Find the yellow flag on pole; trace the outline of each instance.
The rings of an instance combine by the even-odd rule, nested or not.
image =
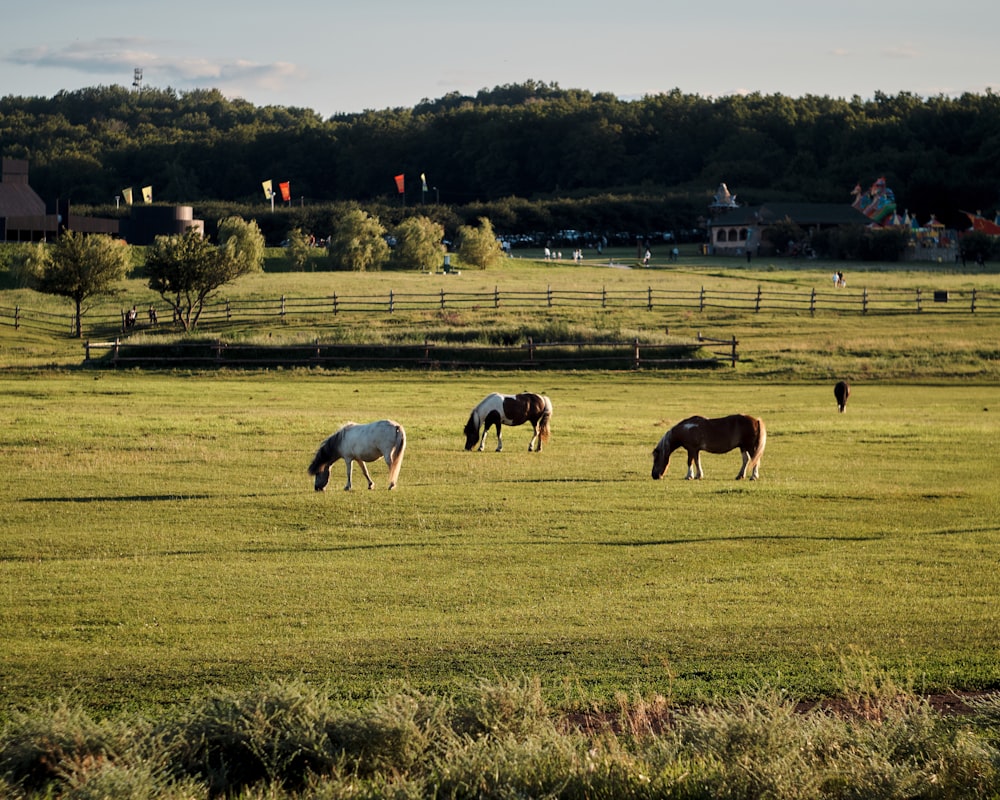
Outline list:
[[[272,180],[267,180],[262,182],[263,189],[265,198],[269,200],[274,196]]]
[[[152,185],[141,188],[144,202],[148,204],[152,203]]]
[[[124,188],[122,192],[126,205],[132,205],[133,199],[133,193],[131,188]]]

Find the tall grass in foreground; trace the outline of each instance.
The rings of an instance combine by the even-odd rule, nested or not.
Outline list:
[[[528,679],[472,686],[449,696],[426,696],[406,686],[385,692],[360,708],[331,701],[321,690],[298,680],[273,683],[258,690],[219,693],[199,698],[165,720],[126,719],[100,722],[64,704],[36,708],[9,721],[0,733],[0,794],[18,798],[205,798],[223,795],[241,798],[510,798],[514,797],[829,798],[944,798],[995,797],[1000,790],[999,700],[983,700],[968,717],[941,716],[922,700],[884,681],[878,694],[863,697],[848,691],[846,713],[798,709],[793,699],[769,688],[699,707],[673,707],[665,697],[622,699],[617,714],[563,716],[546,707],[538,681]]]

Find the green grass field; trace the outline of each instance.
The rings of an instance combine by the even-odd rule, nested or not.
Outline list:
[[[830,381],[722,378],[680,373],[371,373],[284,371],[211,374],[18,369],[0,376],[0,452],[5,473],[0,492],[0,682],[5,712],[36,699],[62,695],[97,710],[150,709],[176,703],[213,686],[237,688],[288,675],[322,683],[343,697],[366,697],[374,688],[398,681],[438,691],[470,679],[538,676],[550,701],[563,708],[609,701],[619,692],[661,693],[678,700],[725,695],[767,684],[806,698],[839,691],[845,657],[859,653],[917,691],[1000,687],[1000,578],[997,555],[1000,391],[994,381],[856,381],[847,414],[837,414]],[[692,413],[719,415],[737,411],[762,415],[770,431],[760,482],[735,483],[739,455],[704,455],[705,480],[686,483],[680,452],[663,482],[650,480],[651,449],[669,425]],[[314,493],[305,468],[319,442],[343,422],[393,417],[406,427],[409,444],[397,491],[386,492],[384,463],[371,467],[377,490],[344,493],[341,463],[326,493]],[[506,429],[505,452],[465,453],[461,431],[471,407],[489,391],[546,391],[554,401],[553,438],[542,454],[526,453],[527,429]]]

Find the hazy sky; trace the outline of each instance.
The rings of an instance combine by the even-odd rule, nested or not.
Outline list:
[[[753,91],[799,96],[812,94],[848,97],[907,91],[922,96],[1000,90],[1000,4],[990,0],[825,1],[794,0],[718,0],[680,4],[655,0],[509,0],[485,3],[474,0],[241,0],[237,2],[162,0],[152,3],[117,0],[19,2],[0,27],[0,95],[41,96],[97,85],[132,85],[134,68],[142,67],[144,86],[179,89],[214,88],[256,104],[307,107],[323,115],[412,105],[453,92],[473,94],[480,89],[532,80],[631,98],[672,90],[713,97]]]

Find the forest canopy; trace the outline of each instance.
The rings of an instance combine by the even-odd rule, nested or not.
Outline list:
[[[851,203],[850,190],[884,175],[901,205],[924,219],[932,213],[951,226],[966,226],[961,210],[995,212],[1000,184],[1000,97],[990,92],[956,97],[876,94],[872,99],[751,94],[710,98],[673,91],[632,100],[531,81],[482,91],[474,96],[451,94],[407,108],[376,110],[324,119],[311,109],[252,104],[223,96],[218,90],[129,89],[113,86],[61,92],[50,98],[5,96],[0,101],[2,156],[29,160],[31,185],[44,199],[69,198],[74,204],[107,205],[127,187],[154,186],[156,202],[191,203],[213,201],[263,204],[262,181],[289,182],[292,204],[343,202],[425,202],[456,207],[515,198],[556,201],[608,195],[681,195],[702,211],[714,188],[724,180],[745,204],[781,200]],[[394,175],[406,175],[406,197],[398,198]]]

